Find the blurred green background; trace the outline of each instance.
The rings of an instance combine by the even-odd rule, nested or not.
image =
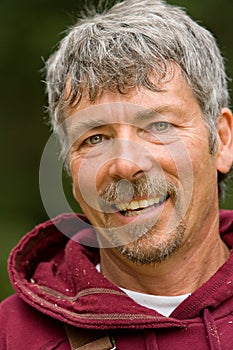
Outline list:
[[[75,21],[75,15],[79,13],[84,4],[84,0],[1,0],[0,5],[0,71],[1,83],[0,88],[1,110],[1,163],[0,224],[0,300],[13,293],[7,274],[7,259],[10,251],[20,238],[35,225],[47,219],[47,215],[43,207],[39,191],[38,172],[40,160],[43,149],[50,134],[49,128],[45,122],[47,116],[44,111],[46,100],[41,73],[43,62],[52,52],[56,44],[63,36],[64,30]],[[232,39],[233,33],[232,24],[233,4],[232,0],[169,0],[169,2],[185,7],[192,17],[202,23],[215,34],[223,54],[225,56],[228,76],[233,78],[233,50]],[[229,188],[229,193],[225,201],[220,206],[233,209],[233,191]],[[64,181],[69,196],[70,190],[68,181]],[[231,91],[233,83],[228,83]]]

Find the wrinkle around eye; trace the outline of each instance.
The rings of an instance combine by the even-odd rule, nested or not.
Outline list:
[[[163,121],[158,121],[153,123],[148,126],[147,130],[152,133],[165,133],[169,131],[173,128],[173,125],[171,123]]]
[[[93,135],[87,138],[84,142],[84,144],[86,144],[92,146],[98,145],[102,143],[102,142],[107,139],[102,135],[100,134],[96,134],[94,135]]]
[[[77,155],[75,156],[95,157],[100,155],[104,153],[109,149],[108,145],[111,140],[111,138],[106,136],[102,134],[95,134],[88,137],[81,142],[73,148],[73,152]]]
[[[143,139],[147,140],[146,141],[158,144],[166,144],[178,141],[180,138],[176,126],[173,124],[168,122],[160,121],[161,122],[156,122],[152,123],[146,128],[143,130],[142,135]]]

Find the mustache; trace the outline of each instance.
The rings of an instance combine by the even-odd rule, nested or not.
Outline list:
[[[177,199],[178,191],[175,185],[171,182],[164,179],[158,178],[153,178],[146,176],[141,177],[132,181],[124,179],[112,183],[107,186],[104,190],[101,196],[102,200],[111,205],[120,202],[125,202],[130,201],[134,198],[144,198],[160,196],[170,196],[175,202]]]

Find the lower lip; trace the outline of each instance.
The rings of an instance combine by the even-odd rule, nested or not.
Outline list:
[[[113,215],[115,215],[122,221],[126,223],[143,219],[150,219],[155,217],[161,214],[161,210],[162,210],[169,199],[169,196],[163,203],[159,204],[154,204],[153,206],[145,208],[141,209],[143,210],[138,214],[134,216],[125,216],[120,213],[121,212],[116,211]],[[143,209],[145,210],[144,212]]]

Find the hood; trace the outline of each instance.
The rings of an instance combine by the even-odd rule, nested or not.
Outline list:
[[[39,225],[25,236],[13,250],[9,259],[9,271],[12,284],[20,297],[27,303],[41,312],[66,323],[82,328],[110,329],[119,328],[153,328],[186,327],[188,321],[199,316],[203,309],[208,308],[217,313],[216,317],[225,312],[224,307],[224,302],[233,295],[233,256],[216,272],[214,276],[183,302],[173,313],[169,318],[165,317],[154,311],[139,305],[97,271],[95,267],[99,260],[99,250],[95,248],[96,238],[95,232],[90,225],[85,225],[86,220],[83,215],[63,214],[54,219]],[[233,247],[233,211],[220,211],[220,232],[223,239],[229,247]],[[57,227],[65,228],[72,240],[61,232]],[[89,238],[90,246],[85,246],[79,243],[85,236],[85,243]],[[77,228],[77,217],[79,224]]]

